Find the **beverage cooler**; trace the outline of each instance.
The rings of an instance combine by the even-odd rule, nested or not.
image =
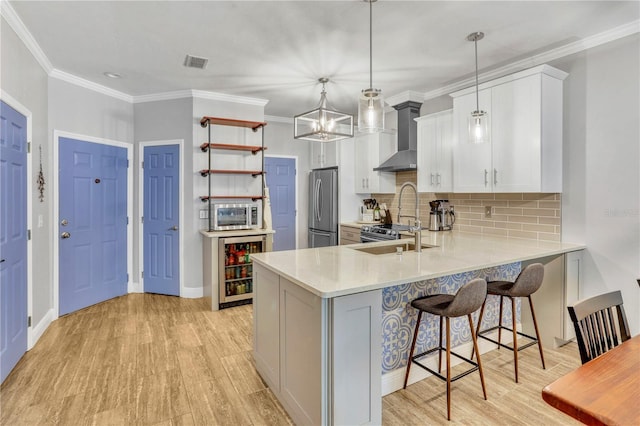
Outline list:
[[[242,237],[220,238],[218,251],[219,255],[219,302],[220,308],[228,307],[247,303],[251,302],[253,294],[253,267],[251,259],[251,254],[266,251],[266,236],[264,235]]]

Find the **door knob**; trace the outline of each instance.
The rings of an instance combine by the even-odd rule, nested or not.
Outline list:
[[[0,263],[4,263],[6,259],[0,259]]]
[[[170,228],[170,230],[175,231],[179,230],[178,229],[178,226],[174,226]]]
[[[66,232],[62,232],[61,237],[63,239],[65,239],[70,238],[71,234],[70,233],[65,231]]]
[[[61,222],[62,227],[63,226],[67,226],[68,225],[68,221],[67,219],[63,219]]]

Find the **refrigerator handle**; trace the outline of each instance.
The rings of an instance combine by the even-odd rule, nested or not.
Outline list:
[[[322,182],[319,178],[318,182],[317,199],[317,218],[319,222],[321,221],[322,201],[321,188]]]

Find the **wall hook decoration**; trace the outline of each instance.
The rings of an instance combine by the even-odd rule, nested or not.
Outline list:
[[[42,150],[40,145],[39,147],[39,171],[37,181],[39,194],[39,198],[40,202],[44,202],[44,195],[45,181],[42,166]]]

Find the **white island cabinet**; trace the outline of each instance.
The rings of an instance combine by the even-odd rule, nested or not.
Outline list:
[[[411,252],[376,255],[363,252],[357,248],[397,244],[393,241],[360,245],[338,246],[254,254],[253,353],[257,370],[296,424],[337,425],[382,424],[382,396],[402,388],[408,348],[397,340],[388,319],[397,326],[410,327],[413,310],[406,315],[408,291],[418,294],[418,286],[424,291],[426,281],[437,285],[440,280],[445,286],[436,290],[456,291],[452,284],[461,285],[471,275],[492,276],[491,269],[502,269],[515,280],[521,262],[582,250],[584,245],[458,233],[434,233],[424,232],[422,242],[433,247],[419,253]],[[488,310],[498,315],[497,298]],[[551,279],[547,285],[562,286],[562,282]],[[479,349],[481,353],[494,348],[492,344]],[[410,383],[420,379],[412,373]]]
[[[256,289],[254,299],[254,354],[256,366],[263,378],[297,424],[350,424],[381,424],[381,360],[380,356],[381,338],[380,320],[382,303],[380,290],[327,299],[315,295],[265,267],[255,265],[254,275],[260,284]]]
[[[478,106],[488,113],[489,129],[489,143],[473,144],[469,138],[469,116],[476,108],[476,93],[473,87],[451,94],[453,98],[453,130],[453,192],[562,192],[562,118],[563,80],[568,74],[547,65],[543,65],[491,81],[480,85]]]

